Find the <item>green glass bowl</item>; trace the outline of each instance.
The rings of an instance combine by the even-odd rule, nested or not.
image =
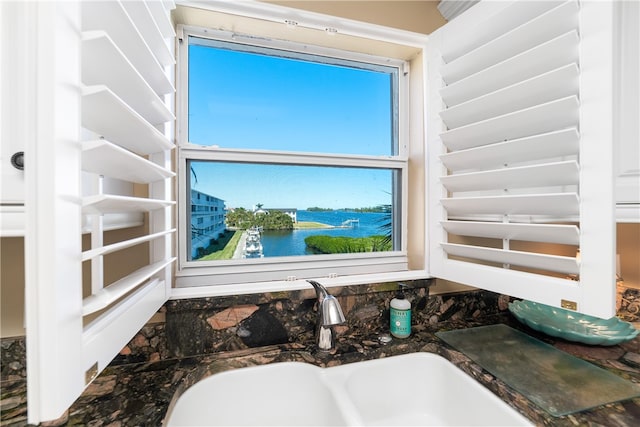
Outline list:
[[[615,316],[607,320],[567,310],[525,300],[509,302],[509,310],[519,321],[536,330],[551,336],[558,337],[570,341],[592,345],[611,346],[630,340],[637,336],[639,332],[631,323],[623,321]]]

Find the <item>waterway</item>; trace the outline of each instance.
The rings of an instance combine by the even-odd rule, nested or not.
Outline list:
[[[301,229],[289,231],[264,231],[262,235],[263,252],[265,257],[288,256],[308,255],[312,253],[306,249],[304,239],[309,236],[322,234],[332,236],[365,237],[384,234],[380,229],[381,225],[388,221],[388,215],[380,213],[359,213],[339,211],[318,212],[314,211],[298,210],[297,215],[298,222],[316,222],[333,226],[338,228],[308,229]],[[344,222],[355,218],[358,222],[352,227],[341,227]]]

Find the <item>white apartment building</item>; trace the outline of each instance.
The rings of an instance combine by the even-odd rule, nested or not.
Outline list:
[[[219,198],[191,189],[191,257],[194,259],[199,256],[199,252],[205,249],[211,244],[211,240],[219,238],[220,233],[224,232],[226,227],[225,222],[225,202]]]

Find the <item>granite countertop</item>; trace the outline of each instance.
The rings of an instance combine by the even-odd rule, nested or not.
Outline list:
[[[281,328],[296,331],[289,342],[241,346],[238,340],[241,325],[257,330],[252,323],[245,322],[215,330],[216,336],[211,341],[219,346],[217,351],[198,354],[169,354],[162,348],[145,359],[136,361],[130,352],[136,342],[147,345],[144,335],[138,336],[120,353],[127,363],[112,363],[93,381],[65,414],[58,420],[42,424],[43,426],[76,425],[117,427],[122,426],[160,426],[177,397],[191,385],[212,374],[238,368],[288,361],[298,361],[326,367],[415,352],[429,352],[441,355],[470,375],[538,426],[576,426],[581,425],[640,426],[640,398],[605,405],[589,410],[561,417],[554,417],[436,336],[437,332],[497,324],[508,325],[572,355],[605,369],[624,379],[640,384],[640,336],[628,342],[608,347],[583,345],[549,337],[522,325],[506,309],[506,301],[494,294],[487,299],[484,293],[454,297],[430,297],[425,309],[426,294],[422,288],[415,299],[415,320],[410,338],[393,340],[387,344],[381,344],[377,337],[388,334],[388,317],[380,313],[384,305],[362,305],[351,313],[349,326],[339,326],[336,354],[321,356],[314,351],[313,334],[305,325],[313,326],[315,319],[311,309],[313,300],[301,299],[299,310],[289,310],[284,301],[276,300],[272,306],[287,314],[287,323]],[[23,375],[5,374],[2,383],[1,426],[26,426],[26,382]],[[187,302],[187,310],[209,322],[228,310],[218,307],[205,311],[199,302]],[[638,319],[635,290],[634,297],[622,318],[634,322]],[[23,363],[11,362],[5,369],[24,374]],[[374,320],[358,321],[365,313],[371,311]],[[381,300],[379,295],[371,295],[368,289],[362,294],[376,301]],[[185,339],[193,341],[194,332],[192,327]],[[499,311],[488,308],[497,303],[503,306]],[[345,295],[343,305],[348,307],[350,295]],[[24,346],[24,341],[17,341],[10,345]],[[274,325],[271,321],[265,325],[269,330]],[[191,319],[184,324],[198,324]],[[301,314],[309,317],[298,321]],[[186,329],[181,322],[178,330]],[[231,305],[239,304],[235,298]]]
[[[437,329],[424,325],[414,325],[411,337],[404,339],[394,339],[390,344],[381,344],[377,339],[379,335],[387,332],[374,330],[352,331],[339,337],[337,352],[327,357],[320,357],[314,353],[312,344],[292,343],[231,351],[208,355],[120,366],[110,366],[92,383],[63,419],[43,425],[137,426],[160,426],[173,400],[191,385],[204,377],[227,370],[286,361],[300,361],[324,367],[421,351],[440,354],[487,387],[537,425],[554,426],[598,425],[615,426],[640,426],[640,398],[625,401],[562,417],[554,417],[534,405],[525,397],[483,369],[468,358],[436,337],[435,332],[491,324],[502,323],[525,332],[566,352],[595,364],[633,382],[640,383],[640,338],[618,345],[609,347],[587,346],[554,339],[537,333],[519,323],[507,312],[474,321],[452,321],[439,323]],[[24,421],[12,423],[8,416],[3,416],[3,425],[24,425]],[[18,389],[4,391],[20,394],[24,385],[18,385]]]

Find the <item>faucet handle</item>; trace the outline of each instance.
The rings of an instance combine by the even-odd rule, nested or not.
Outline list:
[[[338,300],[327,291],[325,287],[316,281],[311,280],[307,280],[315,289],[319,305],[318,308],[322,326],[330,326],[344,323],[346,321]]]
[[[340,324],[345,323],[345,318],[338,300],[328,292],[324,286],[317,282],[312,280],[307,280],[315,289],[318,302],[318,319],[316,336],[318,349],[322,353],[327,353],[336,348],[336,338],[333,326]]]
[[[322,312],[323,326],[327,326],[336,325],[340,324],[345,323],[346,320],[339,303],[337,299],[333,295],[328,294],[326,298],[320,303],[320,308],[319,308]]]

